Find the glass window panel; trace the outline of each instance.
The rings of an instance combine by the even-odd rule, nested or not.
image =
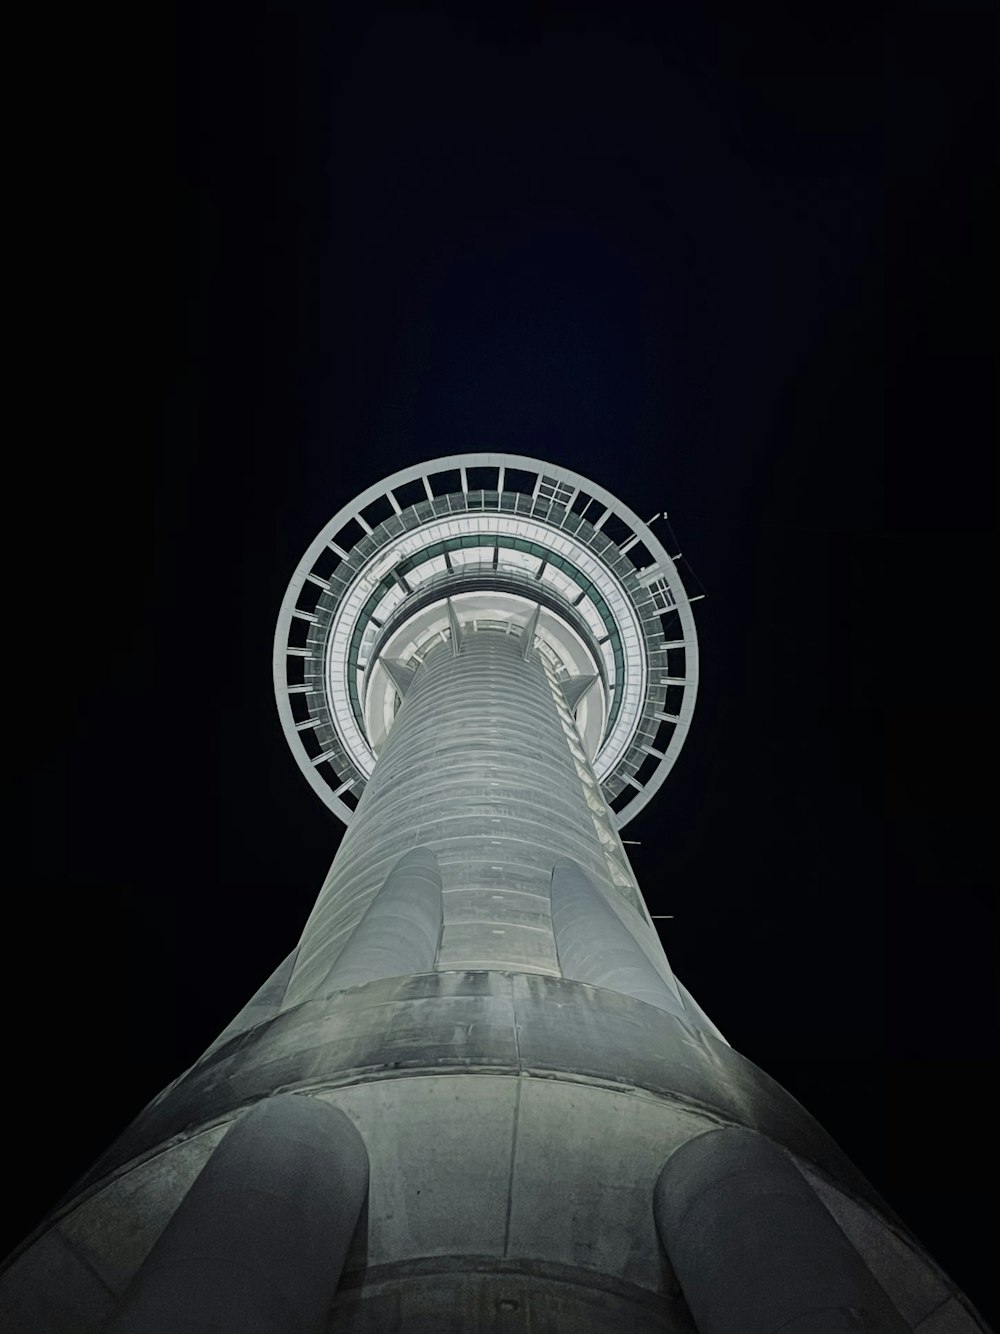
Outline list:
[[[498,569],[504,569],[535,572],[538,566],[538,558],[525,551],[501,547],[499,551],[498,564]],[[492,551],[489,558],[492,559]]]
[[[605,624],[592,602],[587,598],[580,605],[578,610],[583,616],[589,628],[599,638],[603,637],[606,632]]]

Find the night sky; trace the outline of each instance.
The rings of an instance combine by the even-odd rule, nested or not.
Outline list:
[[[152,1096],[198,1056],[295,942],[341,834],[286,752],[272,696],[270,643],[285,583],[318,528],[359,490],[403,465],[462,450],[499,449],[547,458],[594,477],[644,517],[665,509],[695,579],[703,677],[690,739],[659,797],[625,832],[641,884],[677,973],[736,1047],[776,1078],[819,1119],[985,1315],[995,1309],[986,1211],[995,1214],[994,987],[989,713],[994,677],[992,304],[989,299],[995,121],[989,6],[922,4],[900,13],[765,15],[757,7],[574,5],[357,8],[250,2],[226,9],[210,4],[74,15],[54,43],[37,194],[37,297],[26,338],[41,374],[15,453],[28,481],[8,496],[9,515],[36,525],[19,549],[21,722],[8,957],[9,1115],[25,1180],[7,1184],[7,1243],[15,1244]]]

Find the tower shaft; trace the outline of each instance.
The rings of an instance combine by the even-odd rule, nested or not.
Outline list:
[[[580,865],[642,943],[659,970],[669,972],[659,941],[642,908],[622,845],[558,683],[549,677],[537,650],[525,656],[523,640],[514,634],[465,627],[457,655],[448,641],[434,648],[417,671],[305,929],[284,1004],[293,1005],[318,993],[343,947],[400,856],[419,845],[433,850],[440,871],[444,926],[436,963],[438,969],[504,969],[560,975],[549,904],[553,865],[566,857]]]

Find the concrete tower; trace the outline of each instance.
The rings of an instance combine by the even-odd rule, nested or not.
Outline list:
[[[568,470],[522,456],[470,453],[403,470],[360,495],[320,532],[294,575],[279,616],[273,665],[280,718],[299,768],[347,830],[297,946],[201,1059],[153,1101],[10,1262],[0,1281],[2,1328],[48,1334],[322,1334],[326,1331],[660,1332],[664,1334],[822,1334],[850,1330],[965,1334],[984,1325],[818,1124],[764,1073],[732,1049],[672,972],[622,846],[620,830],[658,791],[681,750],[693,713],[699,663],[691,602],[672,559],[649,527],[603,488]]]

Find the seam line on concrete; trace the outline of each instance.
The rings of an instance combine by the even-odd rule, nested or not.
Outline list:
[[[494,968],[519,972],[526,975],[542,975],[561,979],[561,974],[558,969],[544,965],[529,965],[521,961],[472,959],[443,960],[437,966],[438,972],[460,971],[483,971]]]
[[[450,889],[443,889],[441,894],[476,893],[493,893],[516,894],[537,899],[547,903],[550,901],[550,896],[525,890],[514,889],[502,884],[500,885],[488,885],[480,888],[466,886]]]
[[[505,928],[526,930],[539,932],[551,936],[551,929],[547,926],[538,926],[525,923],[513,922],[509,919],[489,919],[473,918],[465,921],[451,920],[444,923],[445,928],[474,925],[479,926],[501,926]]]
[[[117,1304],[121,1303],[123,1293],[116,1292],[98,1271],[90,1260],[62,1230],[60,1225],[61,1219],[52,1229],[57,1235],[60,1241],[78,1261],[85,1270],[87,1270]]]
[[[394,1280],[448,1274],[522,1275],[600,1291],[614,1291],[625,1298],[661,1311],[664,1294],[648,1288],[643,1288],[598,1270],[588,1270],[559,1262],[531,1260],[516,1255],[505,1259],[493,1256],[463,1253],[459,1255],[422,1257],[372,1267],[343,1276],[338,1286],[334,1309],[343,1304],[340,1293],[356,1295],[372,1288],[377,1289]]]
[[[969,1309],[960,1299],[960,1294],[954,1290],[950,1290],[946,1296],[931,1310],[919,1318],[918,1322],[913,1326],[914,1334],[918,1334],[927,1327],[929,1322],[950,1304],[955,1303],[961,1307],[964,1314],[970,1314]]]
[[[518,1078],[515,1091],[515,1104],[512,1134],[510,1165],[506,1205],[505,1228],[503,1252],[503,1257],[507,1259],[509,1252],[510,1230],[512,1210],[512,1200],[517,1148],[519,1115],[522,1081]]]

